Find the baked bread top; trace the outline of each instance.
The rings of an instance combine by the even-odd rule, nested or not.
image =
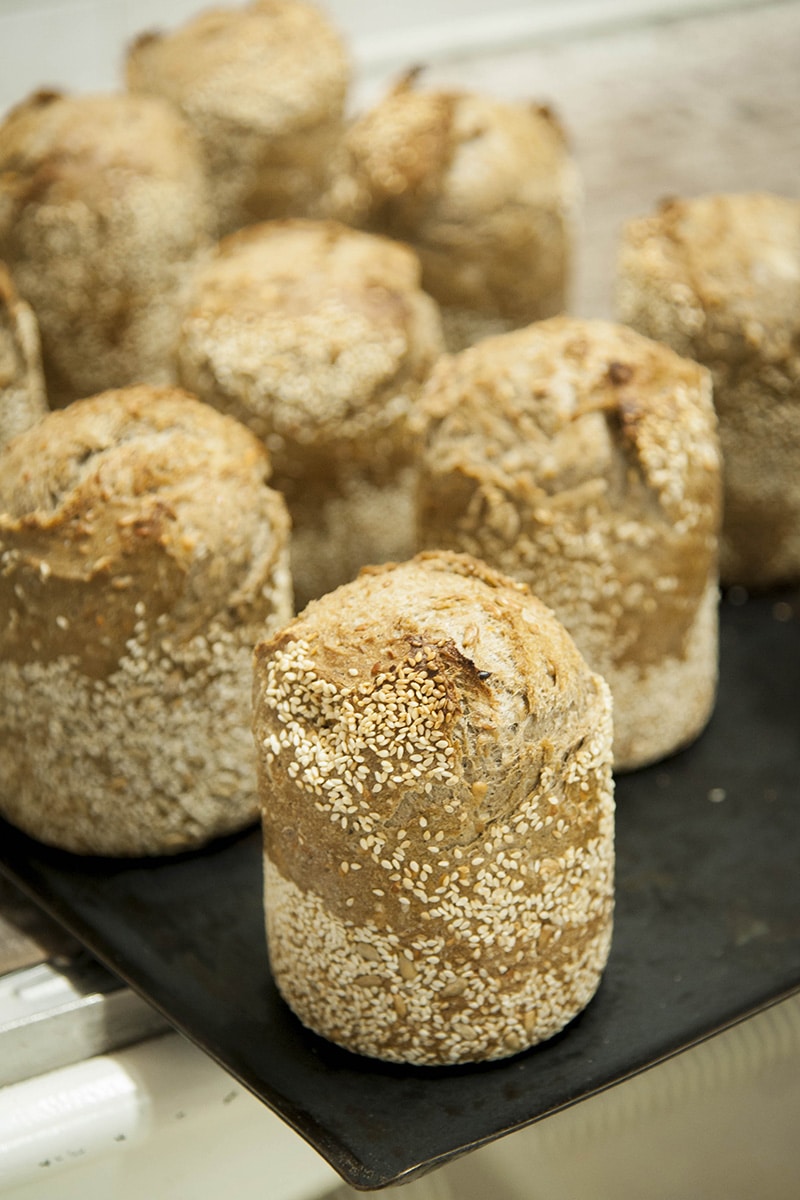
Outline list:
[[[619,258],[617,302],[622,320],[638,323],[640,311],[646,309],[648,331],[684,353],[701,352],[703,361],[712,363],[719,359],[746,359],[757,353],[761,361],[790,359],[800,326],[800,201],[764,193],[710,195],[665,201],[654,214],[630,221],[624,229]]]
[[[49,403],[54,407],[115,387],[137,382],[169,382],[169,354],[174,336],[175,296],[188,262],[210,244],[212,221],[207,182],[198,146],[186,121],[165,99],[119,94],[69,96],[56,92],[39,92],[11,112],[0,128],[0,255],[8,264],[20,293],[33,309],[39,325]]]
[[[296,133],[342,109],[349,80],[349,57],[338,33],[318,7],[295,0],[258,0],[245,6],[208,9],[168,33],[144,33],[133,42],[127,58],[127,79],[132,90],[161,94],[180,107],[201,129],[210,115],[233,126],[245,126],[267,137]]]
[[[610,805],[610,698],[605,683],[589,669],[565,629],[528,589],[464,554],[424,553],[404,564],[365,568],[358,579],[315,601],[281,631],[257,646],[254,729],[265,769],[266,850],[285,878],[320,895],[338,916],[359,925],[379,915],[401,933],[412,895],[388,883],[395,870],[412,878],[414,862],[427,863],[439,853],[467,858],[471,848],[502,832],[529,795],[532,779],[546,789],[546,779],[563,768],[562,754],[586,743],[574,766],[567,824],[580,799],[581,765],[607,765],[603,781]],[[541,856],[560,850],[556,827],[540,835]],[[576,816],[572,832],[591,839],[598,831]],[[346,885],[340,868],[354,862],[365,868]],[[585,820],[597,824],[599,811],[591,804]],[[442,918],[450,892],[443,887]]]
[[[48,410],[41,365],[39,332],[35,317],[29,305],[19,297],[7,268],[0,262],[0,446],[34,423]]]
[[[377,460],[381,450],[367,439],[402,425],[408,414],[413,394],[443,349],[438,308],[419,286],[420,266],[414,254],[402,245],[337,223],[296,220],[265,222],[224,238],[213,257],[198,268],[192,280],[178,348],[179,374],[184,384],[238,418],[268,442],[283,476],[291,446],[323,445],[328,456],[339,446],[352,459],[355,443],[362,442],[362,454]]]
[[[575,634],[591,661],[632,659],[643,665],[667,653],[680,655],[688,624],[709,584],[710,565],[714,564],[720,505],[719,454],[709,372],[701,366],[624,327],[606,321],[558,317],[483,342],[438,364],[424,390],[418,412],[425,434],[420,501],[420,528],[424,546],[449,545],[469,550],[469,538],[492,565],[527,580],[552,605]],[[659,588],[659,620],[647,620],[645,589]],[[665,618],[670,606],[676,606],[676,622]]]
[[[580,195],[579,177],[561,126],[552,111],[541,105],[506,102],[468,91],[448,91],[416,87],[417,73],[412,71],[372,108],[354,122],[344,138],[340,172],[326,200],[331,216],[414,244],[423,261],[426,287],[442,304],[473,308],[521,323],[551,314],[541,308],[563,293],[567,251],[564,225],[570,223]]]
[[[267,485],[270,464],[265,449],[245,428],[178,390],[139,386],[99,395],[46,415],[36,426],[21,434],[0,454],[0,610],[6,615],[0,633],[0,657],[26,663],[71,656],[85,673],[99,677],[112,672],[139,623],[146,618],[151,629],[177,641],[187,641],[214,618],[226,624],[259,619],[268,604],[264,594],[289,525],[283,502]]]
[[[157,97],[120,94],[71,95],[55,90],[40,90],[9,112],[0,128],[0,244],[12,234],[19,214],[26,205],[54,205],[91,200],[96,207],[130,198],[130,188],[156,180],[175,183],[188,192],[205,189],[197,147],[190,127],[169,103]]]

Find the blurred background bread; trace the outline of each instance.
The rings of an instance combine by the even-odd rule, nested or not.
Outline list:
[[[481,337],[559,313],[566,307],[572,262],[574,227],[580,192],[578,170],[559,122],[550,110],[538,104],[501,100],[466,90],[445,90],[418,86],[417,72],[411,72],[353,122],[344,138],[337,173],[322,206],[327,215],[410,244],[421,258],[424,286],[441,304],[448,348],[455,351]]]
[[[694,738],[706,724],[714,701],[717,671],[717,542],[720,502],[719,451],[709,372],[663,346],[611,322],[558,317],[483,342],[438,364],[418,406],[425,433],[418,506],[419,545],[468,552],[527,584],[562,620],[591,666],[607,679],[614,697],[615,767],[628,769],[661,758]]]
[[[14,436],[36,422],[48,410],[41,364],[40,343],[37,323],[31,308],[18,295],[6,266],[0,261],[0,448]]]
[[[712,195],[667,201],[651,214],[628,222],[622,235],[617,280],[617,306],[621,320],[706,365],[713,375],[724,466],[724,515],[721,542],[721,575],[724,583],[758,587],[800,581],[800,200],[762,193]]]
[[[362,572],[357,580],[310,604],[300,617],[256,648],[253,728],[259,756],[265,842],[265,903],[269,952],[274,980],[301,1022],[352,1051],[394,1061],[431,1065],[504,1058],[557,1033],[591,1000],[605,965],[611,936],[614,855],[611,702],[606,682],[591,672],[564,628],[527,589],[466,556],[436,553]]]
[[[51,408],[120,385],[169,382],[176,323],[175,298],[190,259],[209,244],[212,225],[202,162],[190,128],[168,103],[156,98],[114,94],[69,96],[42,90],[11,111],[0,126],[0,258],[5,260],[20,294],[34,309],[41,335],[44,371]]]
[[[193,276],[178,345],[179,380],[202,399],[246,423],[267,444],[273,464],[273,485],[285,496],[292,519],[292,569],[298,606],[354,577],[361,565],[408,557],[414,550],[415,445],[409,424],[419,389],[443,349],[440,316],[435,302],[420,289],[420,265],[411,250],[388,240],[330,222],[296,221],[264,223],[228,237]]]
[[[269,461],[263,446],[245,428],[177,390],[142,386],[105,393],[48,414],[0,452],[0,673],[4,702],[0,716],[0,813],[40,840],[78,853],[121,855],[174,853],[249,824],[257,815],[254,754],[249,733],[251,652],[258,635],[286,621],[291,613],[287,517],[282,499],[268,487]]]
[[[327,181],[327,169],[340,134],[350,77],[349,56],[343,41],[321,8],[295,0],[256,0],[251,4],[205,9],[171,32],[142,34],[131,46],[127,58],[127,82],[131,91],[162,96],[177,106],[195,129],[202,146],[220,236],[251,223],[279,217],[305,215]]]

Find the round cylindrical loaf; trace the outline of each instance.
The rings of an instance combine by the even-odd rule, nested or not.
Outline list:
[[[322,204],[328,216],[407,242],[418,252],[423,268],[423,286],[441,304],[448,348],[456,351],[479,338],[559,313],[565,306],[570,273],[574,220],[579,198],[579,177],[563,132],[552,111],[540,105],[507,102],[474,93],[418,88],[413,71],[350,127],[343,142],[333,182]]]
[[[281,497],[267,486],[269,463],[263,447],[246,429],[176,389],[141,387],[102,394],[51,413],[7,445],[0,459],[0,814],[40,840],[78,853],[114,855],[164,854],[190,848],[251,823],[257,816],[255,761],[249,727],[252,646],[265,627],[284,624],[291,614],[287,515]]]
[[[524,581],[561,619],[592,667],[608,680],[614,697],[615,766],[628,769],[658,759],[696,737],[707,721],[714,701],[717,672],[717,538],[719,518],[719,454],[709,372],[630,330],[609,323],[561,317],[491,339],[441,362],[431,376],[418,410],[426,428],[418,503],[419,545],[467,552]]]
[[[363,571],[357,580],[313,603],[284,630],[256,646],[253,718],[263,807],[266,927],[271,966],[278,988],[303,1024],[349,1050],[391,1061],[435,1065],[495,1059],[516,1053],[558,1032],[591,1000],[606,962],[612,928],[613,818],[611,701],[606,682],[590,671],[566,631],[529,590],[468,557],[443,553]]]
[[[248,224],[268,219],[305,214],[324,187],[331,158],[340,136],[350,72],[349,58],[342,40],[320,9],[297,0],[257,0],[247,5],[206,10],[169,33],[147,33],[135,40],[127,57],[127,79],[130,90],[163,96],[175,104],[189,120],[202,143],[220,237]]]
[[[30,307],[19,297],[6,267],[0,262],[0,447],[17,434],[30,427],[48,410],[41,364],[39,332],[35,317]]]
[[[616,306],[621,320],[707,366],[712,372],[723,459],[724,497],[719,569],[723,582],[757,588],[800,580],[800,225],[800,201],[766,194],[710,195],[664,203],[656,213],[627,224],[620,248]]]
[[[199,268],[193,280],[178,345],[178,371],[181,382],[204,400],[244,422],[267,443],[273,465],[273,485],[285,495],[292,519],[292,569],[298,605],[352,578],[362,565],[407,557],[414,551],[413,502],[416,457],[408,423],[419,389],[443,349],[438,307],[419,287],[419,264],[410,249],[332,222],[296,221],[265,223],[223,239],[215,256]]]
[[[6,261],[22,296],[31,304],[39,324],[49,401],[53,408],[103,390],[141,382],[168,383],[176,324],[175,298],[189,260],[210,242],[212,223],[200,153],[189,126],[169,104],[157,98],[121,95],[65,96],[55,92],[39,92],[11,112],[0,127],[0,257]]]

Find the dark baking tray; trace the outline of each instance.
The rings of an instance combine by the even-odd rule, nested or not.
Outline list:
[[[800,597],[795,594],[746,599],[735,593],[722,601],[721,676],[718,704],[708,730],[691,748],[654,767],[617,779],[617,915],[611,958],[598,994],[582,1015],[550,1042],[502,1063],[455,1069],[415,1069],[384,1065],[343,1052],[304,1030],[280,1000],[268,971],[262,923],[259,835],[255,830],[196,854],[167,861],[91,861],[48,850],[0,823],[0,856],[5,871],[109,966],[291,1125],[355,1188],[377,1189],[399,1182],[615,1084],[800,989]]]

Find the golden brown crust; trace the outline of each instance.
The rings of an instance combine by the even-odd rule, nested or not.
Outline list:
[[[414,448],[408,420],[421,384],[443,349],[437,305],[419,288],[419,265],[411,251],[398,244],[330,222],[295,221],[267,222],[223,239],[216,253],[194,276],[178,345],[178,371],[181,381],[203,399],[245,422],[269,447],[274,469],[274,485],[285,495],[293,520],[293,572],[299,605],[353,577],[362,564],[407,556],[412,550],[411,482]]]
[[[346,222],[408,242],[417,251],[423,266],[423,286],[442,304],[449,348],[458,349],[490,330],[514,327],[560,312],[565,306],[571,247],[571,227],[578,196],[577,174],[560,127],[550,111],[540,106],[506,103],[468,92],[449,92],[416,88],[414,72],[400,81],[381,102],[352,124],[344,141],[339,172],[323,204],[328,213]]]
[[[165,101],[150,97],[111,95],[70,97],[54,92],[39,92],[11,112],[0,128],[0,257],[7,261],[18,289],[34,310],[41,331],[44,365],[50,401],[55,407],[110,387],[142,382],[167,382],[176,321],[175,296],[189,260],[210,241],[211,215],[199,152],[187,123]]]
[[[182,849],[252,821],[255,814],[253,762],[246,735],[249,709],[248,662],[255,636],[289,617],[288,518],[281,498],[266,485],[270,467],[263,446],[242,427],[178,390],[141,387],[106,393],[52,413],[17,438],[0,454],[0,673],[8,703],[0,717],[0,804],[5,815],[39,838],[80,852],[121,854],[158,853]]]
[[[0,262],[0,447],[16,435],[34,424],[48,409],[41,366],[40,340],[35,317],[30,307],[19,297],[7,268]]]
[[[626,674],[625,703],[615,704],[615,760],[618,767],[638,765],[663,755],[696,734],[708,718],[716,676],[716,634],[702,621],[707,636],[699,649],[693,632],[699,611],[716,585],[716,552],[719,515],[719,457],[709,375],[703,368],[619,325],[561,317],[489,340],[437,365],[418,406],[425,437],[418,505],[419,544],[470,552],[527,583],[562,619],[591,665],[608,679],[616,701],[623,699],[615,679]],[[662,669],[682,662],[703,694],[702,721],[692,706],[692,725],[668,732],[651,721]],[[631,669],[638,675],[643,708],[632,704]],[[661,706],[673,706],[672,696],[664,694]]]
[[[163,96],[180,108],[195,129],[203,145],[220,235],[264,219],[303,214],[325,185],[328,164],[339,137],[350,72],[349,59],[341,38],[319,8],[292,0],[260,0],[246,5],[206,10],[168,34],[145,34],[131,45],[127,60],[127,77],[130,90]]]
[[[800,579],[800,480],[796,450],[800,433],[800,201],[757,193],[709,196],[665,202],[656,213],[629,223],[624,231],[620,251],[616,304],[622,320],[706,365],[712,371],[724,465],[724,519],[721,542],[721,573],[724,581],[758,587]]]
[[[285,629],[256,648],[254,708],[264,820],[268,940],[276,982],[303,1022],[350,1049],[384,1058],[421,1063],[471,1061],[508,1055],[557,1031],[589,1001],[603,967],[610,933],[613,865],[610,698],[605,683],[589,671],[563,627],[525,588],[465,556],[435,554],[362,572],[358,580],[313,603]]]

